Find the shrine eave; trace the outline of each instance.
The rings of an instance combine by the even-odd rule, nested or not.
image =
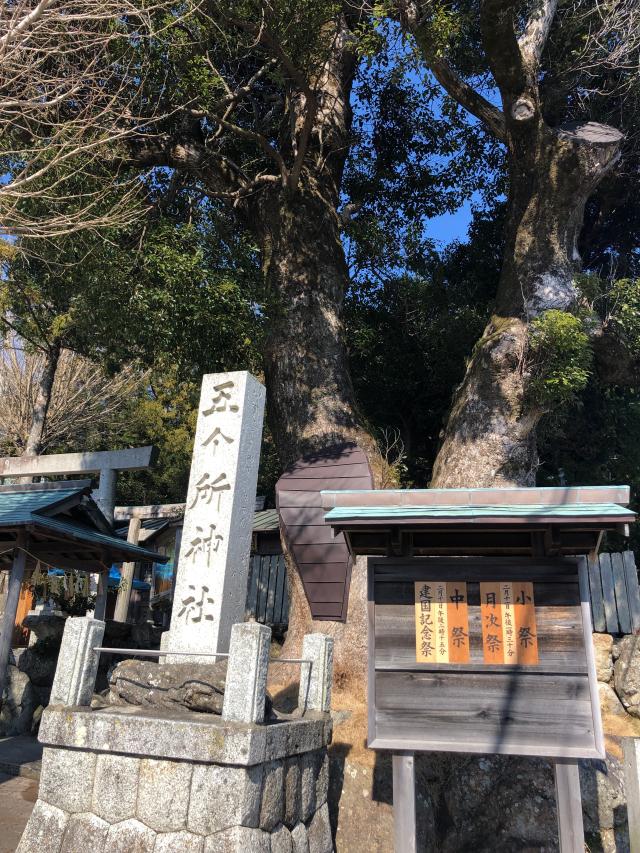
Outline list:
[[[625,486],[608,487],[477,489],[323,491],[322,499],[326,522],[336,534],[343,533],[352,554],[399,556],[404,555],[489,555],[508,554],[529,556],[589,554],[598,548],[603,533],[609,530],[628,536],[628,525],[636,520],[636,515],[624,505],[629,501],[629,488]]]

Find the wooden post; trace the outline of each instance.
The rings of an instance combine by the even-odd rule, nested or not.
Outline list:
[[[585,847],[580,784],[578,762],[574,760],[556,760],[554,765],[560,853],[584,853]]]
[[[26,562],[26,555],[27,539],[25,533],[21,531],[17,535],[16,545],[12,568],[10,573],[8,590],[0,635],[0,703],[2,698],[7,681],[9,661],[16,616]]]
[[[105,621],[106,617],[106,610],[108,586],[109,569],[103,569],[98,576],[98,586],[94,616],[96,620]]]
[[[393,767],[393,789],[395,853],[416,853],[417,848],[416,837],[416,822],[414,753],[409,752],[393,753],[392,763]]]
[[[628,819],[630,847],[631,853],[640,853],[640,738],[625,738],[623,742],[624,756],[624,772]]]
[[[117,594],[117,598],[114,615],[114,620],[118,622],[127,622],[128,613],[136,562],[126,562],[122,564],[121,575],[121,583]],[[132,517],[129,522],[127,542],[138,545],[141,523],[140,517]]]

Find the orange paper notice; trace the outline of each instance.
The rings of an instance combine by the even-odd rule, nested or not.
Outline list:
[[[482,629],[484,662],[488,664],[533,665],[538,664],[538,646],[534,604],[533,586],[531,582],[505,582],[480,583]]]
[[[469,645],[468,611],[466,583],[429,580],[415,583],[416,663],[451,663],[468,662],[470,654]]]

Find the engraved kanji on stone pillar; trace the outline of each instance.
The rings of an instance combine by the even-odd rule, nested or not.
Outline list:
[[[204,375],[203,380],[175,589],[169,638],[167,644],[168,662],[179,662],[179,652],[201,652],[205,655],[228,650],[232,625],[244,619],[253,519],[260,453],[264,409],[265,389],[248,371]],[[186,658],[182,660],[211,662],[211,658]]]

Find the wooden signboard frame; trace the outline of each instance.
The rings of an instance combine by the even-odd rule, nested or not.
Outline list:
[[[603,758],[605,754],[593,647],[586,557],[546,559],[509,557],[455,558],[368,558],[369,747],[397,752],[447,751],[547,757],[561,763],[582,758]],[[478,585],[480,581],[533,581],[541,658],[535,666],[485,664],[482,660],[482,639]],[[468,582],[470,635],[475,638],[470,663],[416,663],[413,583],[427,579]]]

